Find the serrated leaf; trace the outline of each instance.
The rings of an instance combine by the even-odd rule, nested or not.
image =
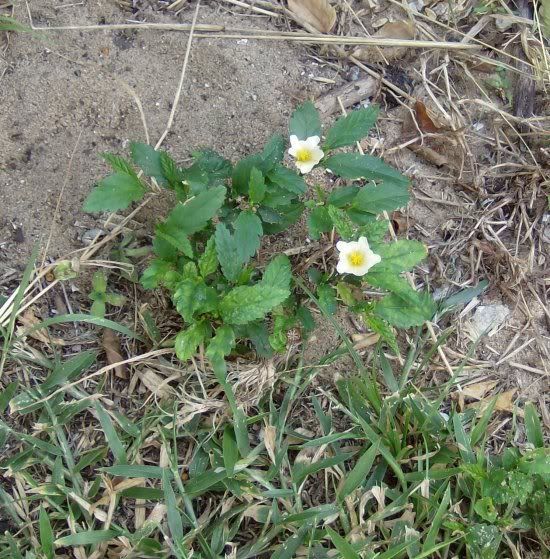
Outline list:
[[[344,178],[351,179],[358,179],[363,178],[368,180],[383,181],[408,185],[409,180],[396,170],[385,163],[379,158],[365,154],[353,153],[338,153],[324,160],[323,165],[337,175]]]
[[[307,222],[309,235],[312,239],[317,240],[320,238],[321,233],[329,232],[333,228],[333,223],[328,212],[327,206],[317,206],[309,213]]]
[[[175,343],[175,350],[178,358],[183,361],[190,359],[196,352],[199,345],[205,341],[209,332],[209,329],[207,323],[203,321],[192,324],[188,329],[182,331],[176,336]]]
[[[145,269],[141,277],[140,282],[145,289],[154,289],[163,283],[168,273],[175,272],[175,268],[173,263],[159,258],[155,258],[151,262],[149,266]]]
[[[285,139],[281,135],[277,134],[271,137],[268,141],[262,153],[262,158],[267,168],[271,168],[282,161],[284,157],[285,150],[286,144]]]
[[[270,181],[286,191],[299,195],[303,195],[307,191],[307,186],[303,178],[293,171],[281,165],[278,165],[270,171],[267,176]]]
[[[198,312],[202,314],[214,310],[217,306],[217,293],[215,288],[207,286],[202,280],[186,279],[177,284],[173,297],[174,302],[178,311],[182,316],[186,322],[192,322],[194,313]]]
[[[182,253],[189,258],[194,258],[193,249],[191,243],[184,231],[180,227],[176,226],[175,221],[166,222],[157,224],[155,230],[156,236],[169,244],[178,251]]]
[[[370,246],[372,248],[382,242],[384,238],[388,231],[389,220],[375,220],[361,226],[358,231],[358,236],[363,236],[367,238]]]
[[[167,186],[172,189],[176,189],[182,186],[182,183],[185,177],[184,173],[182,171],[176,164],[174,160],[165,152],[160,152],[160,163],[161,171],[167,182]]]
[[[255,167],[253,167],[250,172],[249,189],[249,194],[250,200],[252,204],[257,204],[261,202],[264,198],[266,193],[266,188],[265,181],[263,175],[261,171]]]
[[[409,201],[409,193],[407,184],[398,182],[385,181],[376,186],[372,185],[361,188],[353,202],[353,207],[365,212],[377,215],[385,211],[390,212],[407,205]]]
[[[211,186],[214,181],[223,181],[231,176],[232,170],[233,168],[231,162],[213,150],[209,149],[204,149],[192,153],[197,165],[209,176]]]
[[[349,217],[345,211],[341,209],[331,205],[330,204],[327,208],[328,213],[334,227],[342,239],[349,240],[353,238],[355,228]]]
[[[264,172],[264,164],[261,155],[255,154],[244,158],[237,163],[234,168],[232,174],[232,185],[234,190],[239,194],[244,195],[248,192],[252,168],[256,168]]]
[[[137,176],[129,161],[128,161],[122,157],[116,155],[108,152],[105,152],[100,155],[112,168],[115,172],[130,175],[136,177]]]
[[[160,184],[166,184],[166,179],[163,173],[161,158],[161,152],[156,150],[148,144],[136,142],[132,142],[130,145],[131,154],[133,162],[142,169],[144,174],[155,179]]]
[[[239,214],[234,224],[235,232],[234,236],[241,265],[245,265],[256,253],[260,246],[260,241],[263,231],[261,220],[257,215],[250,211],[244,211]]]
[[[379,110],[378,106],[372,105],[366,108],[355,110],[337,120],[335,124],[326,132],[326,139],[323,148],[325,150],[331,150],[340,147],[352,145],[366,136],[375,123],[378,116]]]
[[[226,356],[230,354],[236,343],[234,329],[227,325],[223,325],[217,329],[215,334],[210,342],[206,353],[209,359],[213,359]]]
[[[238,249],[235,239],[231,234],[227,227],[222,223],[218,223],[215,232],[215,245],[218,259],[224,276],[230,281],[235,281],[241,270],[241,266]]]
[[[215,237],[216,236],[212,235],[207,242],[203,253],[199,260],[198,264],[201,276],[205,278],[216,271],[218,267],[218,262],[216,250]]]
[[[133,202],[140,200],[147,191],[137,177],[131,175],[119,173],[116,173],[108,176],[99,182],[97,187],[94,188],[85,200],[83,208],[85,212],[116,211],[125,209]]]
[[[353,186],[346,186],[338,188],[330,192],[327,201],[328,204],[341,208],[352,203],[360,189],[360,187],[351,185]]]
[[[381,245],[377,249],[378,253],[381,257],[381,262],[374,268],[372,273],[381,274],[389,273],[396,274],[410,270],[427,256],[427,247],[418,241],[402,239],[398,241]]]
[[[388,295],[374,305],[374,312],[383,319],[395,326],[402,328],[407,328],[421,325],[426,321],[431,320],[435,312],[436,308],[433,300],[428,293],[420,293],[412,291],[416,294],[414,304],[410,297],[407,300],[395,294]]]
[[[233,289],[223,298],[219,306],[220,314],[225,323],[239,325],[248,323],[262,318],[275,307],[283,302],[290,294],[289,290],[270,286],[262,284],[257,284],[253,286],[240,286]]]
[[[224,202],[226,191],[225,187],[220,186],[208,190],[196,196],[185,203],[178,203],[170,213],[165,223],[169,230],[174,230],[179,229],[182,234],[189,235],[203,229],[211,218],[213,218]]]
[[[262,284],[268,287],[274,287],[289,290],[292,276],[291,265],[289,258],[286,255],[282,254],[274,258],[266,268],[262,278]]]
[[[319,305],[329,314],[335,314],[337,310],[337,306],[336,293],[335,289],[331,286],[327,284],[323,284],[318,287],[317,291],[317,295],[319,300]]]
[[[321,136],[321,124],[318,112],[314,105],[311,101],[307,101],[296,108],[291,117],[289,127],[290,135],[296,135],[300,141],[312,136]]]

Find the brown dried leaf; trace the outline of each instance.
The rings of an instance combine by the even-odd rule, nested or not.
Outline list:
[[[400,46],[383,48],[367,46],[368,47],[359,47],[353,51],[352,55],[357,59],[374,63],[378,62],[383,63],[401,58],[406,54],[409,48]],[[372,38],[379,39],[393,39],[412,40],[415,36],[415,27],[412,22],[400,21],[388,22],[372,35]]]
[[[353,346],[356,351],[360,351],[376,344],[380,340],[380,335],[376,333],[369,333],[353,334],[352,337],[353,342]]]
[[[523,411],[513,405],[514,396],[518,389],[513,389],[508,391],[498,394],[494,410],[512,413],[514,412],[518,415],[523,416]],[[475,408],[480,410],[480,412],[485,411],[495,396],[489,396],[477,402],[475,402],[466,406],[468,408]]]
[[[106,354],[107,363],[110,365],[117,363],[124,360],[121,351],[120,341],[118,335],[112,330],[108,328],[104,328],[103,335],[102,344]],[[128,377],[125,364],[121,364],[114,367],[115,374],[118,378],[127,379]]]
[[[332,29],[336,21],[336,11],[327,0],[288,0],[288,6],[300,23],[305,24],[306,30],[310,25],[316,32],[323,33],[329,33]]]
[[[18,322],[23,325],[24,329],[18,329],[18,334],[21,335],[21,334],[25,335],[25,329],[41,324],[41,320],[35,316],[31,308],[30,308],[18,316]],[[42,328],[29,333],[28,335],[38,341],[48,345],[53,344],[62,346],[66,343],[60,338],[49,336],[46,329]]]
[[[170,387],[166,384],[162,384],[164,380],[161,376],[151,370],[146,370],[138,373],[139,378],[145,387],[152,393],[156,396],[161,399],[168,397],[170,394]]]
[[[498,383],[498,381],[491,380],[487,381],[484,381],[466,386],[463,389],[463,393],[465,397],[473,398],[477,400],[480,400],[494,388]]]

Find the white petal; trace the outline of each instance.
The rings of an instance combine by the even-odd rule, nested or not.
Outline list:
[[[324,153],[320,148],[316,147],[311,149],[311,159],[315,161],[315,164],[319,163],[324,156]]]
[[[347,251],[348,243],[344,241],[338,241],[336,245],[336,247],[339,252],[343,252]]]
[[[372,253],[370,257],[371,265],[372,266],[379,263],[382,259],[380,255],[373,253]]]
[[[320,137],[318,136],[310,136],[305,140],[305,144],[313,150],[318,147],[318,146],[320,142]]]
[[[300,147],[295,145],[288,149],[288,152],[291,156],[296,157],[296,154],[299,148]]]
[[[296,135],[291,135],[290,138],[290,143],[293,149],[294,148],[299,146],[301,142]]]
[[[361,236],[358,241],[358,243],[363,249],[370,250],[369,244],[367,238],[363,236]]]
[[[336,268],[338,273],[342,274],[351,272],[350,271],[349,268],[345,261],[346,260],[341,259],[337,264],[337,266]]]
[[[295,161],[295,163],[297,167],[303,175],[304,174],[309,173],[313,168],[315,165],[315,163],[310,161],[305,162]]]

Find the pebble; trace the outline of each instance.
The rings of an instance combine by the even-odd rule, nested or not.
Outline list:
[[[96,228],[92,229],[90,229],[85,231],[81,237],[81,241],[85,246],[89,246],[94,240],[97,237],[103,236],[105,233],[102,229]]]

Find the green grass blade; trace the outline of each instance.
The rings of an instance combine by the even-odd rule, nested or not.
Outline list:
[[[126,464],[127,460],[126,455],[126,451],[115,429],[110,417],[103,406],[99,403],[95,401],[95,409],[97,413],[108,444],[116,461],[120,464]]]
[[[377,455],[379,454],[379,443],[377,442],[370,446],[368,450],[361,456],[352,470],[347,476],[338,494],[338,500],[341,502],[355,489],[361,485],[366,479],[371,470]]]
[[[8,384],[4,390],[0,395],[0,413],[3,413],[7,408],[11,399],[13,398],[17,390],[18,386],[18,381],[14,381]]]
[[[270,559],[293,559],[311,527],[310,523],[304,523],[298,531],[287,539],[284,543],[280,545]]]
[[[475,426],[471,431],[470,440],[471,446],[475,446],[486,434],[486,430],[489,423],[495,407],[497,402],[498,396],[495,396],[491,401],[483,412],[482,416]]]
[[[526,416],[524,420],[527,439],[535,448],[544,448],[544,440],[542,426],[535,407],[530,401],[525,406],[524,412]]]
[[[328,526],[326,530],[333,544],[338,551],[342,559],[361,559],[359,555],[355,551],[349,542]]]
[[[103,468],[99,470],[111,475],[111,476],[132,478],[163,479],[163,472],[167,469],[156,466],[142,465],[117,465]]]
[[[41,505],[39,515],[39,525],[40,543],[42,550],[46,557],[46,559],[53,559],[55,555],[53,540],[54,542],[54,536],[49,517],[45,509]]]
[[[456,443],[457,443],[461,457],[467,463],[472,464],[476,462],[476,458],[471,446],[470,441],[465,431],[461,414],[455,412],[452,418]]]
[[[451,487],[448,485],[432,521],[430,528],[427,534],[422,548],[422,552],[425,552],[435,546],[436,541],[444,516],[448,510],[451,498]]]
[[[184,536],[183,524],[180,512],[177,507],[176,498],[171,483],[171,477],[166,469],[163,473],[162,484],[163,484],[164,496],[167,509],[167,520],[171,535],[175,542],[181,542]]]
[[[227,476],[230,477],[233,475],[235,466],[239,458],[239,451],[237,445],[233,428],[227,424],[224,430],[222,447],[224,464],[227,472]]]
[[[120,531],[111,529],[107,530],[92,530],[69,535],[55,540],[55,545],[59,547],[81,546],[86,545],[95,545],[113,538],[120,534]]]

